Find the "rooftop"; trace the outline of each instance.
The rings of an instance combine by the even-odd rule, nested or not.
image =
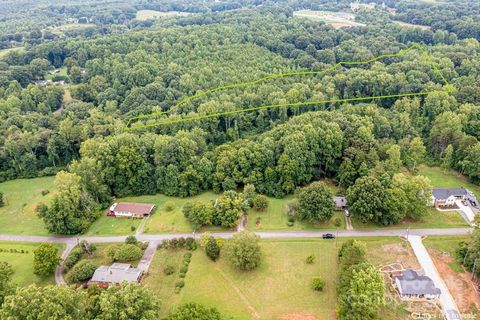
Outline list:
[[[345,207],[347,205],[347,201],[345,197],[341,196],[333,196],[333,200],[334,202],[336,207]]]
[[[401,276],[396,277],[401,287],[401,293],[407,295],[438,295],[441,293],[440,289],[436,288],[433,281],[427,276],[420,275],[415,271],[411,269],[406,269]]]
[[[142,203],[135,203],[121,202],[119,203],[115,203],[111,206],[110,210],[112,211],[123,212],[130,212],[130,213],[139,215],[150,214],[153,209],[155,205],[154,204]]]
[[[467,196],[469,193],[467,189],[463,188],[433,188],[432,191],[433,196],[437,199],[446,199],[453,195],[454,196]]]
[[[120,263],[114,263],[110,266],[102,266],[97,269],[89,282],[93,282],[114,283],[119,284],[123,282],[138,282],[142,272],[139,268],[132,268],[130,264]]]

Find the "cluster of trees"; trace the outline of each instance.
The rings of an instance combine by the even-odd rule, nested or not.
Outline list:
[[[54,244],[48,243],[43,243],[34,250],[34,274],[44,277],[54,274],[55,269],[60,263],[61,259],[59,255],[59,250]]]
[[[204,203],[197,201],[193,203],[187,202],[182,209],[184,215],[190,222],[195,229],[198,229],[202,226],[207,226],[212,225],[226,227],[228,228],[236,226],[240,217],[246,212],[249,206],[243,195],[231,190],[225,192],[214,201]]]
[[[478,222],[478,216],[474,225],[474,229],[468,240],[460,242],[456,250],[457,261],[464,266],[467,270],[471,272],[475,272],[476,276],[480,276],[480,228]]]
[[[341,246],[338,254],[340,271],[337,289],[339,298],[338,313],[339,319],[344,320],[354,320],[377,319],[380,308],[385,305],[385,289],[382,275],[366,258],[366,248],[364,244],[355,240],[349,240]]]

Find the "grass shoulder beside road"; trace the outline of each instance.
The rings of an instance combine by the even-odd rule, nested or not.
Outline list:
[[[53,275],[46,277],[40,277],[34,274],[33,270],[34,260],[34,251],[41,243],[11,242],[0,241],[0,261],[8,262],[12,267],[14,271],[12,278],[13,283],[20,286],[24,286],[32,284],[36,284],[41,286],[56,283]],[[55,244],[53,245],[59,249],[59,256],[65,248],[65,244]],[[16,252],[11,252],[16,249]]]

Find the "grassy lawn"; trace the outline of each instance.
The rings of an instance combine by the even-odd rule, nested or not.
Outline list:
[[[107,255],[107,248],[111,245],[121,245],[121,243],[95,243],[96,249],[91,256],[87,254],[84,254],[81,260],[87,260],[91,262],[93,264],[97,266],[105,265],[109,265],[113,263],[113,262]],[[140,260],[134,260],[136,261],[128,262],[133,266],[137,266]]]
[[[449,170],[445,171],[444,169],[437,167],[429,167],[422,164],[419,168],[419,174],[427,177],[431,180],[431,184],[436,188],[461,188],[463,187],[468,189],[477,195],[477,197],[480,197],[480,186],[470,183],[466,177],[459,173],[453,170]]]
[[[164,12],[152,10],[139,10],[136,15],[136,19],[142,21],[151,19],[155,19],[163,17],[180,16],[185,16],[190,14],[192,14],[187,12],[171,11]]]
[[[343,212],[336,211],[333,216],[329,221],[322,223],[312,223],[297,221],[296,220],[294,225],[290,227],[287,225],[288,219],[285,210],[286,204],[294,199],[294,196],[288,196],[282,199],[270,198],[269,196],[269,206],[265,211],[259,212],[254,209],[250,209],[248,216],[248,229],[254,231],[285,230],[303,230],[324,229],[328,229],[332,230],[337,228],[334,224],[335,219],[339,218],[342,224],[338,227],[340,230],[345,229],[345,222],[343,216]]]
[[[409,220],[405,220],[397,224],[389,226],[380,226],[372,222],[363,223],[355,219],[352,214],[352,224],[355,229],[376,229],[380,228],[391,229],[404,229],[411,228],[415,229],[428,228],[459,228],[468,227],[468,225],[463,218],[460,213],[453,211],[444,211],[440,212],[434,208],[428,208],[427,215],[418,221]]]
[[[136,230],[141,223],[142,219],[121,218],[109,217],[105,215],[105,209],[100,214],[99,212],[100,217],[95,221],[87,231],[84,235],[102,235],[106,236],[111,235],[125,235],[134,234]]]
[[[142,281],[154,291],[161,303],[161,318],[165,316],[180,304],[194,301],[205,305],[217,307],[222,313],[236,319],[252,319],[255,311],[261,319],[335,319],[336,293],[337,265],[337,250],[345,239],[339,239],[338,242],[319,239],[286,239],[282,240],[261,240],[263,256],[262,265],[252,272],[240,272],[233,269],[223,257],[215,263],[208,259],[201,248],[194,252],[185,281],[185,286],[178,295],[174,293],[175,283],[179,280],[178,271],[181,266],[184,250],[175,251],[162,249],[158,250],[151,265],[149,275]],[[365,238],[360,240],[366,243],[369,257],[375,265],[394,262],[411,257],[410,247],[398,238]],[[311,278],[319,275],[326,280],[326,286],[323,292],[316,292],[310,289]],[[174,274],[167,276],[162,272],[165,265],[172,265],[176,270]],[[390,320],[399,319],[397,310],[395,314],[388,306],[387,314],[392,315],[381,319]],[[305,262],[306,257],[312,254],[316,256],[315,263],[310,265]]]
[[[5,261],[12,265],[14,271],[13,278],[14,283],[20,286],[24,286],[32,284],[42,285],[55,284],[54,275],[45,278],[37,276],[33,273],[34,250],[41,244],[39,243],[9,242],[2,241],[0,244],[0,248],[4,250],[16,249],[17,251],[23,250],[29,253],[22,253],[0,252],[0,261]],[[64,244],[54,244],[59,250],[59,255],[64,249]]]
[[[42,221],[37,216],[34,211],[39,202],[49,203],[48,202],[54,193],[54,177],[44,177],[32,179],[19,179],[0,183],[0,192],[3,192],[6,205],[0,209],[0,234],[48,235],[48,233],[44,226]],[[42,190],[49,190],[50,193],[44,196],[41,193]]]
[[[59,72],[54,74],[48,73],[47,74],[45,77],[47,79],[52,79],[56,76],[68,76],[67,71],[67,67],[63,67],[59,69]]]
[[[210,261],[200,249],[194,252],[185,281],[185,286],[178,295],[174,293],[174,285],[178,278],[177,274],[165,276],[162,269],[165,264],[172,264],[179,268],[184,251],[172,252],[174,251],[159,250],[152,263],[149,276],[143,281],[154,290],[161,301],[161,318],[166,315],[178,304],[194,301],[211,306],[216,306],[222,313],[233,316],[233,319],[251,319],[254,311],[263,319],[280,319],[285,316],[297,315],[301,318],[310,314],[322,319],[335,319],[335,305],[336,301],[335,284],[337,273],[336,248],[334,243],[320,240],[293,241],[285,240],[283,241],[262,241],[261,244],[264,255],[261,266],[253,272],[236,272],[223,258],[215,263]],[[321,276],[328,282],[323,292],[319,293],[310,289],[310,281],[313,276]],[[305,258],[312,253],[318,258],[316,262],[310,266],[305,263]]]

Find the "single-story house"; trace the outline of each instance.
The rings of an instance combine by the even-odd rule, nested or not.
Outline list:
[[[113,284],[118,285],[124,282],[128,282],[132,283],[139,282],[141,278],[142,274],[142,270],[138,268],[132,268],[130,264],[122,263],[114,263],[109,266],[101,266],[96,269],[91,279],[88,283],[88,285],[95,284],[99,285],[101,287],[107,287]]]
[[[441,290],[435,286],[434,282],[427,276],[423,275],[420,275],[415,271],[411,269],[405,269],[401,275],[395,277],[395,284],[398,291],[402,299],[421,299],[419,298],[431,299],[440,298]]]
[[[118,203],[114,203],[109,209],[107,213],[108,216],[121,217],[127,217],[140,218],[149,216],[153,210],[155,206],[154,204],[142,203],[133,203],[122,202]]]
[[[335,209],[338,210],[342,210],[346,209],[347,205],[347,201],[345,197],[341,196],[333,196],[333,200],[335,204]]]
[[[473,195],[470,191],[464,188],[433,188],[432,191],[432,206],[451,206],[455,205],[455,200],[465,200],[470,194]]]

